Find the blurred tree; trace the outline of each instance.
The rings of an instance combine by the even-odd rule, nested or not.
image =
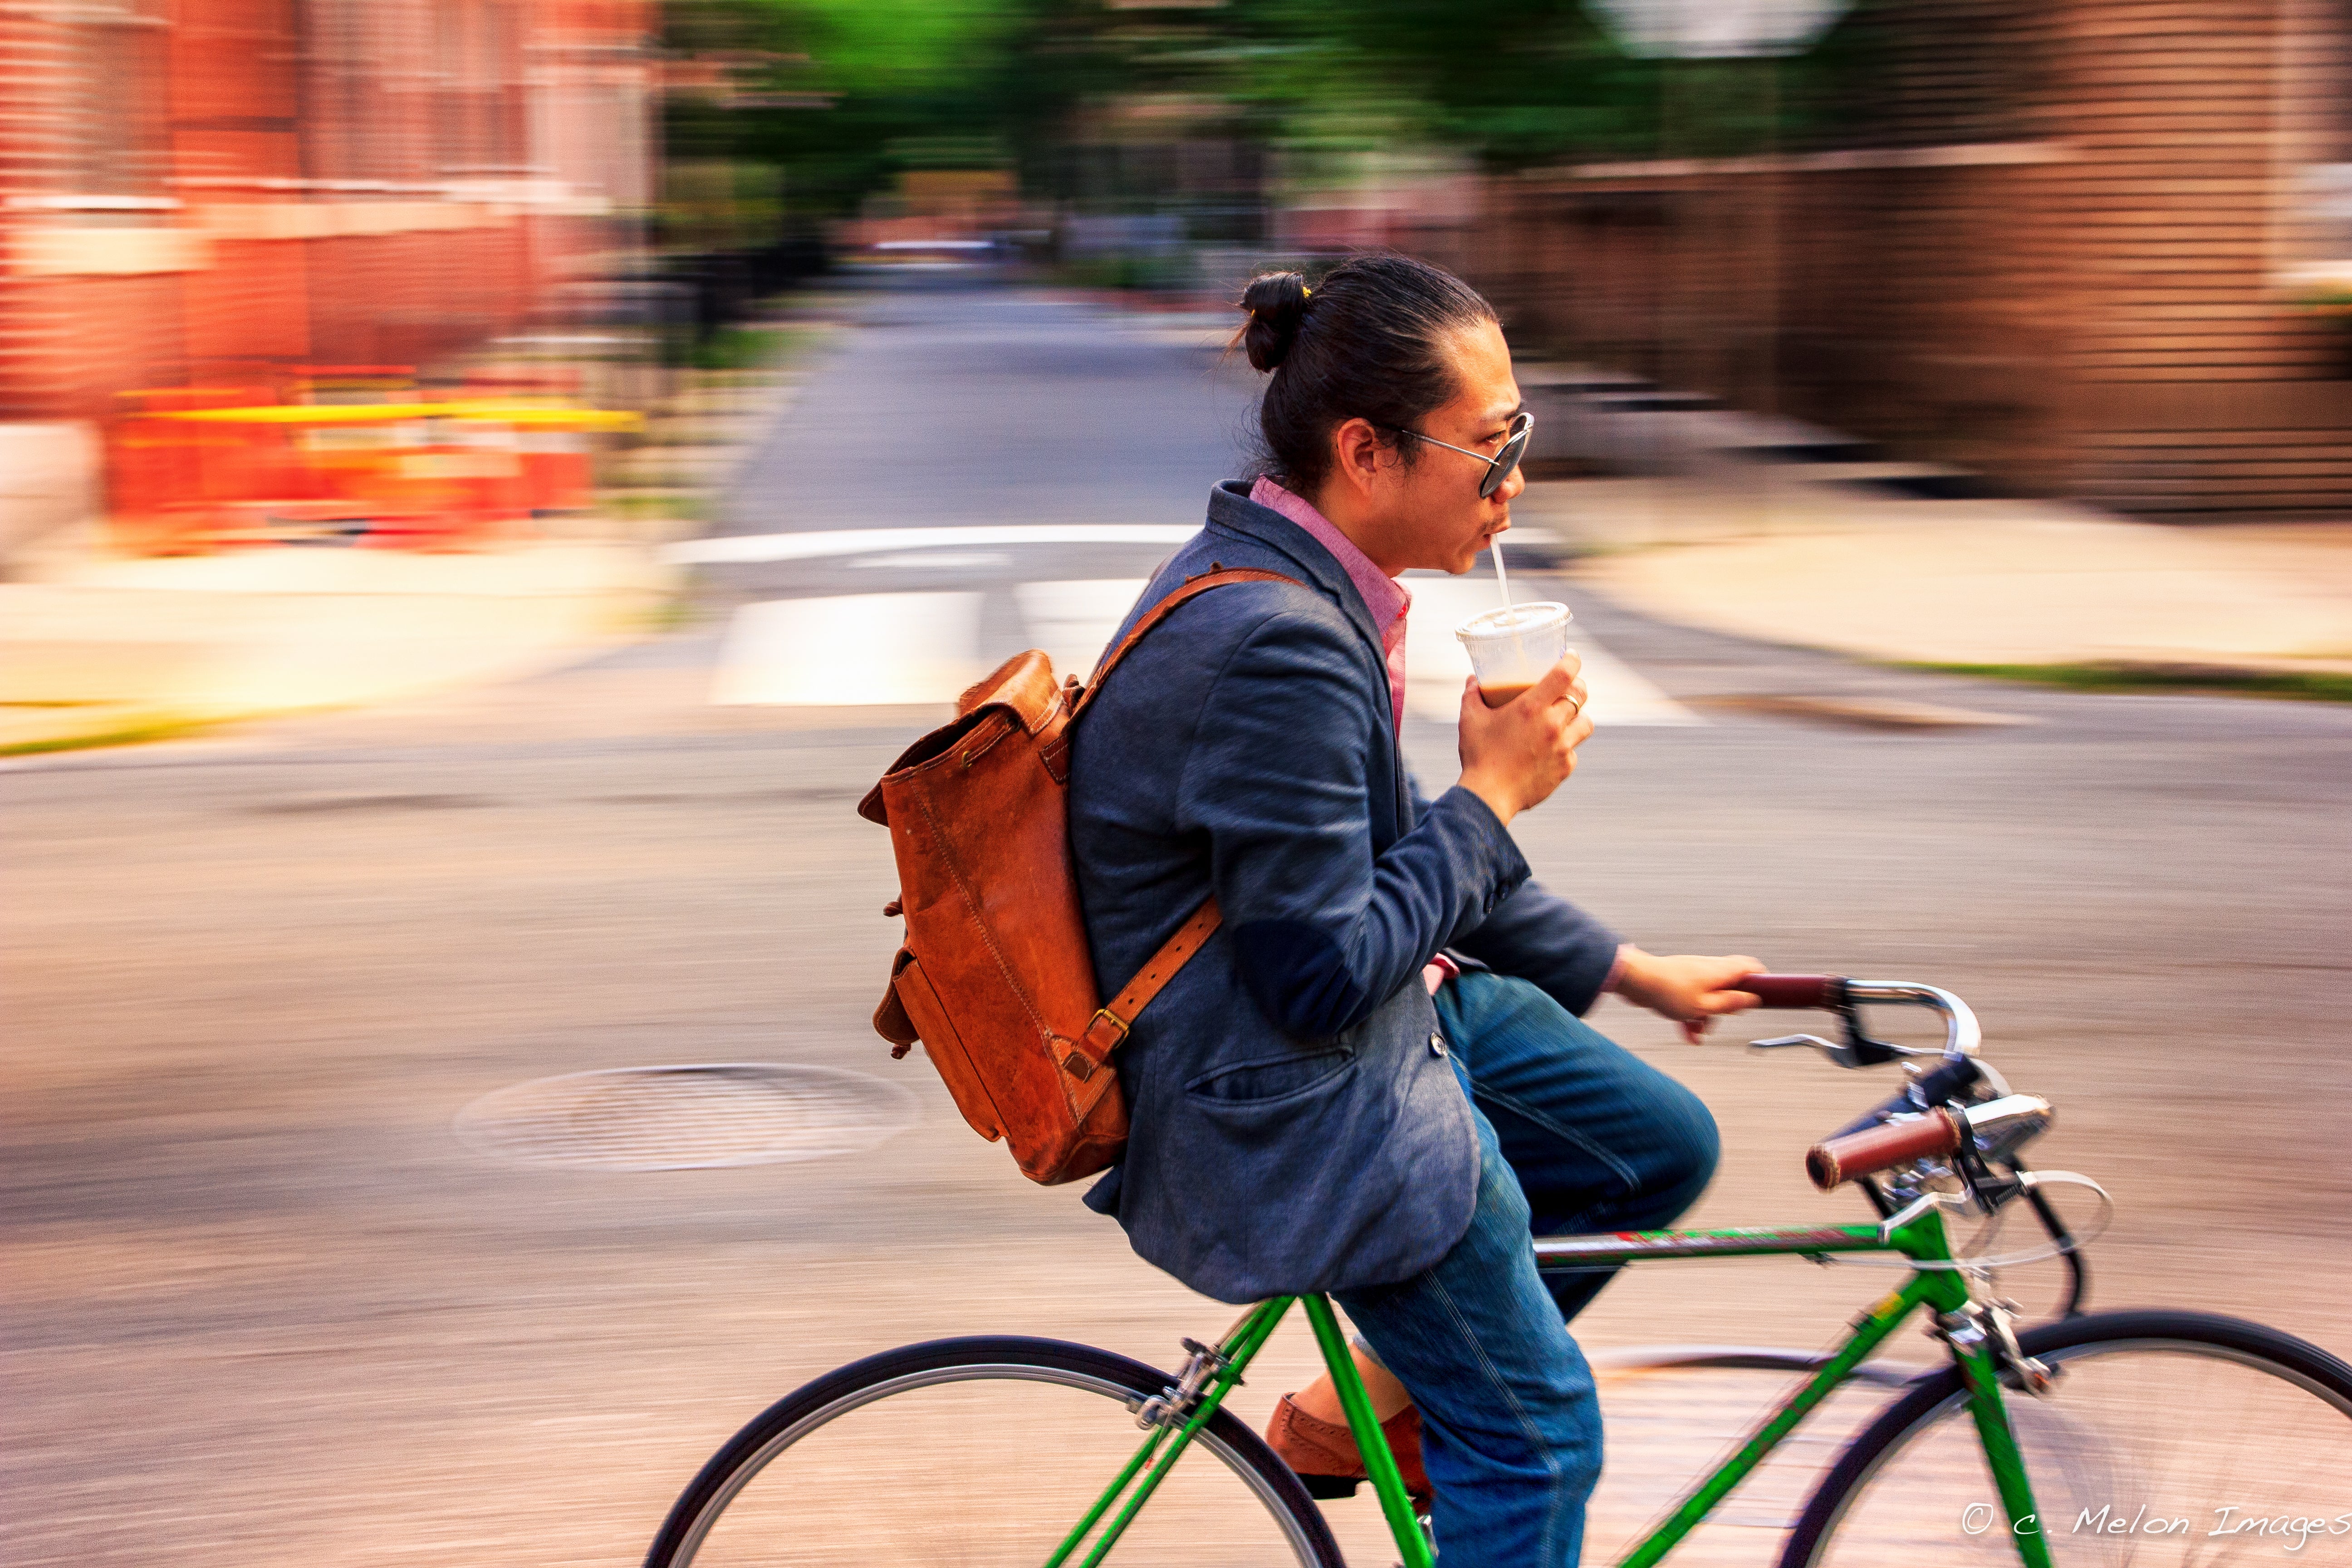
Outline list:
[[[1473,13],[1442,0],[670,0],[665,42],[677,58],[735,59],[733,93],[673,95],[666,112],[673,156],[755,158],[786,168],[785,202],[797,212],[844,212],[907,169],[1016,165],[1037,194],[1075,195],[1070,146],[1118,134],[1106,123],[1158,114],[1187,134],[1238,137],[1312,157],[1412,146],[1454,151],[1500,169],[1575,158],[1724,154],[1789,143],[1839,95],[1813,80],[1853,68],[1849,27],[1799,61],[1713,60],[1666,62],[1630,58],[1578,0],[1499,0]]]
[[[971,167],[1003,163],[1007,132],[1030,117],[1019,101],[1021,42],[1034,23],[1028,5],[989,0],[674,0],[665,10],[664,44],[674,58],[712,60],[727,68],[728,91],[670,93],[665,107],[666,142],[673,157],[750,159],[776,164],[785,170],[784,203],[803,215],[841,213],[908,167]]]
[[[1868,66],[1852,17],[1822,46],[1792,59],[1660,60],[1631,57],[1580,0],[1498,0],[1471,15],[1443,0],[1376,0],[1338,7],[1315,0],[1237,0],[1230,13],[1252,43],[1235,50],[1235,87],[1276,117],[1289,138],[1370,149],[1400,136],[1470,154],[1488,167],[1509,168],[1571,159],[1733,154],[1804,140],[1846,96],[1838,87]],[[1875,10],[1877,0],[1863,0],[1856,11]]]
[[[1308,147],[1367,151],[1405,141],[1455,148],[1498,165],[1540,162],[1568,153],[1645,152],[1654,143],[1656,73],[1653,65],[1625,58],[1573,0],[1506,0],[1472,15],[1437,0],[1382,0],[1341,7],[1304,0],[1246,0],[1234,8],[1255,47],[1236,51],[1234,89],[1274,118],[1286,140]]]

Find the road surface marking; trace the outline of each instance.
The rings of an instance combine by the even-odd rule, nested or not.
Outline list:
[[[666,563],[684,565],[759,563],[950,546],[966,549],[1024,544],[1181,544],[1200,531],[1199,525],[1128,524],[1034,524],[853,530],[716,537],[681,542],[664,548],[659,556]]]
[[[771,601],[739,607],[721,649],[712,698],[714,703],[826,706],[922,704],[949,701],[987,671],[979,658],[979,624],[982,595],[975,592],[848,595]]]
[[[1147,584],[1148,578],[1023,583],[1014,591],[1032,644],[1048,652],[1057,675],[1089,677],[1112,636]]]
[[[1146,584],[1143,578],[1030,582],[1012,585],[1024,626],[1018,642],[983,647],[979,593],[890,594],[799,598],[757,603],[739,609],[722,647],[712,699],[717,703],[832,706],[945,703],[1022,646],[1046,650],[1058,675],[1087,675]],[[1490,584],[1433,578],[1412,580],[1415,605],[1408,627],[1408,713],[1445,722],[1454,720],[1470,666],[1451,628],[1495,601]],[[1591,695],[1591,710],[1597,725],[1694,725],[1705,722],[1586,636],[1575,638]]]
[[[1013,555],[1003,552],[942,550],[901,552],[847,560],[846,566],[853,570],[887,570],[924,572],[963,571],[991,571],[1012,564]]]
[[[1497,605],[1496,590],[1491,580],[1412,577],[1406,582],[1413,595],[1407,633],[1408,714],[1448,721],[1458,716],[1463,681],[1472,673],[1471,661],[1452,632],[1466,618]],[[1692,726],[1706,722],[1606,650],[1588,634],[1571,627],[1571,647],[1582,658],[1582,672],[1591,694],[1589,710],[1596,726]]]

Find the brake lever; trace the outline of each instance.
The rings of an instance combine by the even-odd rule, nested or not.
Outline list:
[[[1801,1047],[1811,1047],[1818,1049],[1834,1064],[1843,1068],[1858,1068],[1864,1065],[1851,1046],[1837,1044],[1809,1033],[1750,1041],[1750,1048],[1759,1051]]]
[[[1942,1055],[1937,1051],[1900,1046],[1873,1039],[1856,1029],[1846,1043],[1835,1043],[1808,1033],[1749,1041],[1750,1049],[1768,1050],[1801,1047],[1816,1047],[1835,1065],[1851,1069],[1877,1065],[1904,1057]]]
[[[1845,1037],[1845,1047],[1852,1059],[1848,1066],[1873,1066],[1911,1056],[1941,1055],[1940,1051],[1905,1047],[1873,1037],[1864,1029],[1860,1010],[1849,998],[1838,1009]]]

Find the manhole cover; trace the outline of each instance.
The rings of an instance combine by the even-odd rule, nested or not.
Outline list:
[[[459,1111],[454,1126],[458,1138],[480,1152],[536,1164],[623,1172],[722,1167],[812,1160],[874,1148],[917,1120],[916,1098],[901,1087],[855,1072],[806,1066],[740,1063],[608,1069],[529,1081],[494,1091]]]

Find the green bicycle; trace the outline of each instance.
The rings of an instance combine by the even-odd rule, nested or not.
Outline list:
[[[1817,1047],[1843,1067],[1865,1068],[1908,1058],[1904,1091],[1809,1152],[1808,1171],[1823,1189],[1852,1184],[1877,1212],[1872,1223],[1563,1237],[1533,1243],[1545,1270],[1582,1270],[1657,1260],[1779,1255],[1818,1260],[1873,1255],[1907,1272],[1901,1285],[1858,1314],[1842,1346],[1795,1361],[1809,1374],[1621,1561],[1639,1568],[1664,1558],[1840,1386],[1888,1379],[1865,1360],[1916,1311],[1925,1310],[1950,1363],[1916,1376],[1843,1447],[1788,1531],[1781,1568],[2016,1562],[2028,1564],[2210,1563],[2281,1552],[2288,1562],[2352,1562],[2352,1367],[2310,1343],[2245,1321],[2190,1310],[2084,1311],[2083,1246],[2048,1194],[2061,1185],[2105,1195],[2085,1176],[2029,1169],[2020,1152],[2052,1121],[2048,1101],[2015,1092],[1979,1054],[1978,1023],[1959,998],[1928,985],[1780,974],[1745,981],[1769,1006],[1821,1008],[1841,1016],[1843,1041],[1801,1035],[1755,1042],[1759,1048]],[[869,1357],[818,1379],[763,1411],[711,1459],[675,1504],[649,1552],[646,1568],[730,1568],[737,1563],[1004,1563],[1094,1568],[1116,1550],[1120,1563],[1341,1564],[1334,1533],[1303,1483],[1223,1402],[1293,1306],[1301,1306],[1344,1405],[1403,1568],[1430,1568],[1435,1550],[1385,1446],[1330,1301],[1311,1295],[1260,1302],[1172,1374],[1096,1348],[1027,1337],[972,1337],[916,1344]],[[2070,1272],[2059,1316],[2027,1329],[1990,1288],[1997,1268],[2055,1256]],[[1921,1005],[1943,1016],[1947,1040],[1939,1052],[1873,1039],[1861,1015],[1865,1005]],[[2045,1234],[2019,1254],[1956,1253],[1947,1215],[1998,1225],[2015,1205]]]

